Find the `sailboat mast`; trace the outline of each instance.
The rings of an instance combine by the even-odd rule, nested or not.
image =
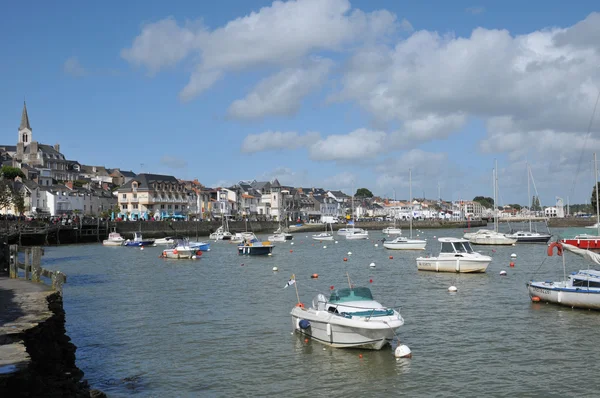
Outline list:
[[[410,230],[410,237],[412,240],[412,229],[413,213],[412,194],[412,172],[410,168],[409,169],[409,191],[410,211],[410,216],[409,220]]]
[[[596,213],[597,219],[596,217],[597,234],[600,235],[600,203],[598,193],[598,173],[597,160],[597,156],[595,152],[594,155],[594,162],[595,182],[596,204]]]
[[[493,174],[494,192],[494,231],[498,233],[498,219],[497,208],[498,210],[497,201],[497,192],[498,188],[497,183],[497,159],[495,159],[495,166]]]
[[[531,212],[532,202],[532,198],[530,192],[530,176],[531,172],[530,170],[530,166],[527,162],[527,175],[528,189],[529,207],[529,231],[531,234],[532,230]]]

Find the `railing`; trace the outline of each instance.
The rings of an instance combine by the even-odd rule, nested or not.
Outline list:
[[[130,201],[132,203],[137,203],[139,202],[139,198],[131,198]]]
[[[10,278],[19,278],[19,269],[24,269],[24,279],[39,283],[43,282],[41,276],[50,278],[52,289],[58,291],[62,296],[62,287],[65,282],[66,284],[66,275],[59,271],[51,271],[41,267],[41,258],[43,254],[43,249],[40,247],[36,247],[24,248],[23,251],[25,255],[25,262],[21,264],[18,260],[19,247],[16,245],[10,245],[9,252],[10,252],[9,275]]]

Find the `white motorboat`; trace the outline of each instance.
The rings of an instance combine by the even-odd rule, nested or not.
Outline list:
[[[391,241],[384,241],[383,246],[388,249],[397,250],[424,250],[427,243],[426,240],[412,239],[413,204],[412,206],[412,173],[409,168],[409,201],[411,204],[409,223],[410,233],[410,238],[402,237],[398,237]]]
[[[253,233],[252,238],[246,237],[243,242],[238,245],[238,254],[243,255],[269,255],[272,253],[274,246],[270,241],[262,241],[257,238]]]
[[[103,245],[106,246],[122,246],[125,241],[125,240],[119,233],[112,231],[114,232],[111,232],[106,240],[103,240]]]
[[[361,229],[351,229],[350,232],[345,235],[346,239],[349,240],[363,240],[368,239],[369,235],[368,236],[368,231]]]
[[[199,248],[194,247],[190,245],[187,239],[180,239],[175,241],[173,247],[163,250],[162,257],[172,259],[190,259],[196,256],[201,257],[202,253]]]
[[[563,264],[565,277],[563,281],[547,281],[541,282],[531,281],[527,283],[528,291],[530,297],[532,301],[539,301],[557,304],[574,308],[593,309],[600,310],[600,271],[592,269],[581,270],[572,273],[566,277],[566,273],[565,256],[563,256]],[[555,246],[558,247],[558,254],[563,255],[562,248],[581,256],[597,265],[600,265],[600,254],[568,244],[555,242],[548,247],[548,255],[551,256]]]
[[[355,287],[333,290],[328,301],[323,294],[318,294],[313,301],[311,308],[306,308],[299,302],[291,311],[293,327],[295,331],[326,345],[337,348],[357,348],[378,350],[391,342],[396,335],[396,331],[403,325],[404,321],[400,313],[392,308],[386,308],[373,299],[370,289],[365,287]]]
[[[484,234],[492,232],[494,232],[493,230],[485,229],[479,229],[478,231],[472,232],[464,233],[463,238],[468,240],[480,234]]]
[[[390,226],[388,227],[383,229],[382,231],[384,234],[391,235],[401,235],[402,233],[402,232],[401,228],[398,228],[394,226]]]
[[[361,228],[342,228],[337,231],[338,236],[339,235],[344,236],[352,233],[352,231],[359,231],[364,232],[365,230]]]
[[[287,240],[288,240],[285,233],[276,233],[273,235],[268,236],[268,240],[270,241],[277,242],[284,242]]]
[[[398,237],[390,241],[384,241],[383,246],[388,249],[395,250],[424,250],[426,246],[427,242],[426,240],[410,239],[405,237]]]
[[[231,240],[231,239],[233,235],[227,230],[222,226],[220,226],[217,230],[209,235],[209,239],[214,240]]]
[[[326,226],[325,232],[320,233],[318,234],[312,235],[312,239],[314,240],[321,241],[331,241],[334,239],[333,234],[333,228],[332,224],[327,223]],[[331,225],[331,233],[328,232],[328,226]]]
[[[283,236],[284,240],[291,240],[293,239],[293,235],[290,233],[283,230],[280,225],[280,227],[277,230],[273,232],[274,235],[272,236]]]
[[[441,272],[474,273],[485,272],[492,258],[473,251],[473,250],[468,240],[457,238],[448,238],[446,237],[437,239],[441,244],[440,254],[436,257],[421,257],[417,258],[417,266],[418,270]]]
[[[163,237],[165,238],[161,238],[155,239],[154,243],[157,245],[171,245],[175,243],[176,241],[176,239],[172,237]]]
[[[517,242],[517,238],[511,238],[501,233],[494,231],[481,232],[481,230],[469,238],[469,242],[476,245],[512,245]]]

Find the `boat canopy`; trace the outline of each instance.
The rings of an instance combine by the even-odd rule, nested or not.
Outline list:
[[[340,289],[334,290],[331,294],[329,302],[334,304],[336,303],[340,303],[356,301],[372,301],[373,297],[369,288],[361,287]]]
[[[474,252],[468,240],[456,240],[454,241],[441,241],[441,253],[472,253]]]

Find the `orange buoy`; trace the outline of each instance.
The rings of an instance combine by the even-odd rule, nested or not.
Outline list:
[[[514,267],[515,265],[515,263],[511,261],[509,265],[510,267]]]
[[[313,279],[317,279],[318,278],[318,274],[316,273],[315,273],[311,275],[312,280]]]
[[[197,256],[201,256],[202,255],[202,251],[200,250],[199,249],[196,253]]]
[[[305,338],[304,342],[307,343],[308,343],[309,339],[308,341],[308,338]]]
[[[393,256],[389,256],[390,261],[392,258],[393,260]]]
[[[300,302],[296,304],[296,307],[303,308],[305,307],[303,303]]]
[[[369,283],[372,283],[373,281],[373,279],[371,279],[370,278]]]
[[[177,255],[178,253],[177,249],[174,249],[173,252],[173,254]]]
[[[536,296],[532,296],[531,299],[534,302],[539,302],[541,300],[540,297]]]
[[[347,258],[343,258],[343,261],[346,262],[347,260]]]
[[[361,354],[359,354],[359,358],[362,359],[363,357],[363,355]]]
[[[291,253],[293,253],[293,250],[288,251]]]

